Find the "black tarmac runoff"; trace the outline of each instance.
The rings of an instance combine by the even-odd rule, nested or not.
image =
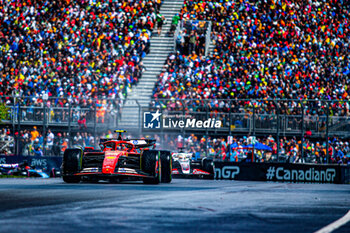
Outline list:
[[[105,182],[93,183],[65,184],[59,177],[52,179],[0,179],[0,232],[94,232],[240,232],[315,232],[340,219],[350,210],[350,185],[279,183],[205,180],[187,179],[174,179],[171,184],[145,185],[140,182],[134,182],[115,184]],[[332,232],[350,232],[350,221],[344,220],[340,226]]]

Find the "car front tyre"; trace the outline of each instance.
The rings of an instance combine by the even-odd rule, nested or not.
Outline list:
[[[63,159],[62,170],[62,177],[64,182],[69,183],[79,183],[81,179],[80,176],[74,176],[74,174],[79,172],[81,168],[82,150],[77,148],[73,148],[75,149],[66,149],[64,153]]]
[[[161,167],[161,175],[162,173],[161,182],[164,183],[170,183],[172,180],[172,157],[170,151],[160,151]]]
[[[146,184],[159,184],[161,181],[162,173],[161,175],[162,170],[161,165],[160,152],[158,151],[151,150],[147,151],[144,151],[142,155],[142,170],[147,173],[154,177],[149,177],[143,178],[143,182]]]

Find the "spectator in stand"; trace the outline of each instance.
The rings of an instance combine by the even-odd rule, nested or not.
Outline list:
[[[158,36],[162,35],[161,34],[163,23],[164,25],[165,17],[163,15],[158,12],[156,18],[157,24],[157,28]]]
[[[61,146],[63,142],[62,134],[61,133],[57,133],[57,135],[54,139],[54,144],[52,149],[53,155],[54,156],[60,156],[61,154]]]
[[[44,156],[43,152],[40,146],[36,146],[38,147],[35,147],[33,153],[34,151],[34,156],[42,156],[40,157]]]
[[[171,36],[172,34],[173,36],[176,29],[180,19],[180,17],[178,13],[174,15],[172,19],[170,31]]]
[[[155,9],[158,13],[160,11],[160,7],[162,3],[162,0],[156,0],[155,3]]]
[[[62,155],[67,148],[68,148],[68,144],[69,140],[68,138],[65,138],[62,143],[61,146],[61,153]]]
[[[73,140],[74,145],[84,146],[83,145],[83,138],[79,132],[74,136],[74,142]]]
[[[32,131],[31,132],[31,141],[35,141],[39,136],[39,131],[38,133],[37,128],[38,127],[34,126]]]
[[[47,155],[51,155],[52,153],[52,148],[54,143],[54,139],[55,137],[53,133],[52,133],[50,129],[48,129],[48,132],[46,146],[46,151]]]
[[[86,122],[86,115],[85,113],[81,113],[83,114],[81,115],[79,120],[78,121],[79,129],[85,128],[84,129],[88,128],[87,127]]]
[[[4,128],[1,130],[0,141],[0,149],[1,149],[0,153],[7,155],[13,154],[14,150],[14,136],[11,132],[11,130],[7,127],[8,128]]]
[[[108,130],[108,135],[107,133],[106,138],[108,138],[112,139],[113,137],[112,131],[110,130]]]

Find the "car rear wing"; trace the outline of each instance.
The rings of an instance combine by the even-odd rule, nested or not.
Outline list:
[[[142,148],[154,146],[156,144],[156,140],[154,139],[125,139],[125,141],[132,143],[135,147],[136,148]]]
[[[100,143],[103,143],[107,141],[123,141],[131,143],[136,147],[134,148],[141,148],[150,147],[154,145],[155,145],[156,141],[155,139],[124,139],[122,140],[114,138],[101,138],[100,141]]]

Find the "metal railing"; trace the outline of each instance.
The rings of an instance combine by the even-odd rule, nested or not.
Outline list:
[[[350,102],[321,100],[291,100],[285,99],[281,100],[263,99],[224,99],[196,100],[190,99],[179,100],[159,99],[151,101],[151,107],[145,110],[150,111],[159,109],[165,114],[172,114],[180,112],[184,115],[193,115],[193,117],[200,119],[208,119],[209,117],[221,120],[222,124],[221,128],[208,128],[210,129],[197,128],[163,129],[164,132],[169,132],[176,131],[184,135],[192,133],[199,133],[207,137],[215,135],[246,135],[266,137],[273,134],[279,142],[281,137],[297,137],[300,142],[301,155],[304,156],[303,146],[306,138],[322,141],[326,144],[327,159],[329,160],[329,149],[330,137],[350,138],[350,115],[343,111],[342,106]],[[277,157],[280,153],[279,143],[277,143]]]
[[[205,50],[205,56],[208,56],[208,54],[211,42],[211,37],[212,25],[212,21],[210,21],[209,20],[208,25],[206,32]]]
[[[177,40],[179,33],[185,29],[187,30],[187,34],[184,36],[189,36],[191,31],[193,31],[193,26],[191,26],[195,23],[198,25],[203,25],[203,27],[199,27],[198,26],[197,31],[201,32],[205,32],[205,56],[209,55],[208,54],[211,41],[212,22],[210,21],[189,20],[188,20],[181,20],[177,26],[175,31],[173,40],[174,46],[174,52],[176,52],[177,48]]]
[[[135,127],[142,128],[143,123],[141,120],[143,111],[155,111],[158,109],[164,113],[172,115],[190,115],[199,120],[205,120],[208,118],[214,118],[222,121],[222,126],[217,131],[233,133],[233,132],[256,133],[260,133],[273,132],[281,135],[294,134],[304,134],[308,131],[315,137],[324,137],[327,132],[330,137],[335,135],[345,137],[350,137],[350,116],[341,114],[341,109],[333,107],[340,103],[345,104],[339,101],[323,101],[317,112],[311,111],[314,101],[286,100],[249,100],[245,99],[231,100],[173,100],[164,99],[160,100],[153,100],[149,107],[143,107],[136,103],[132,108],[136,108],[139,115],[139,119]],[[49,106],[45,104],[36,102],[21,102],[25,97],[20,98],[16,97],[0,97],[0,102],[4,102],[9,111],[9,118],[1,121],[6,124],[20,125],[70,126],[77,126],[81,124],[81,120],[85,120],[88,127],[98,125],[99,128],[105,125],[112,127],[118,126],[122,109],[123,101],[116,99],[96,99],[90,100],[91,104],[82,106],[78,103],[66,101],[63,107],[52,104]],[[291,108],[282,104],[286,102],[296,101],[299,105],[297,113],[289,112],[283,110]],[[323,106],[329,110],[327,111],[322,110],[322,115],[319,111]],[[98,104],[103,101],[110,101],[109,104]],[[49,98],[48,101],[55,100],[59,98]],[[137,99],[133,101],[137,103]]]
[[[146,107],[136,104],[132,107],[137,109],[136,123],[132,125],[123,125],[127,130],[141,134],[155,132],[144,128],[143,121],[143,113],[147,111],[154,111],[158,110],[164,115],[174,115],[191,116],[196,119],[205,121],[210,118],[220,120],[222,124],[220,128],[176,127],[164,128],[159,129],[158,132],[163,134],[172,133],[186,135],[193,133],[206,136],[221,135],[244,135],[261,136],[274,135],[278,142],[280,137],[297,137],[303,142],[306,137],[324,141],[327,145],[327,151],[330,137],[350,138],[350,116],[343,112],[341,106],[350,102],[319,100],[277,100],[225,99],[195,100],[191,99],[185,100],[178,100],[160,99],[151,101],[150,105]],[[84,128],[95,135],[118,127],[122,109],[122,101],[117,99],[96,99],[86,100],[90,103],[82,105],[78,102],[70,101],[66,99],[52,98],[47,99],[52,105],[42,104],[47,101],[32,100],[31,97],[0,97],[0,102],[6,105],[10,113],[8,119],[3,119],[2,123],[12,126],[13,132],[19,132],[21,127],[40,126],[44,136],[48,128],[57,127],[69,133]],[[62,108],[53,103],[57,100],[65,102]],[[27,99],[31,101],[22,101]]]
[[[5,105],[9,113],[7,119],[1,119],[1,124],[10,128],[14,132],[20,132],[24,129],[32,128],[34,126],[38,127],[44,136],[45,136],[49,128],[68,133],[68,135],[72,135],[70,132],[83,131],[92,133],[94,136],[101,132],[116,128],[121,117],[120,110],[121,100],[117,99],[109,99],[105,98],[97,99],[75,99],[75,100],[63,98],[47,98],[47,99],[28,97],[20,97],[2,96],[0,99],[0,103]],[[16,152],[19,150],[16,147]]]
[[[177,39],[180,32],[183,28],[183,21],[179,21],[179,22],[174,33],[173,44],[174,44],[173,49],[174,47],[174,52],[176,52],[177,48]]]

